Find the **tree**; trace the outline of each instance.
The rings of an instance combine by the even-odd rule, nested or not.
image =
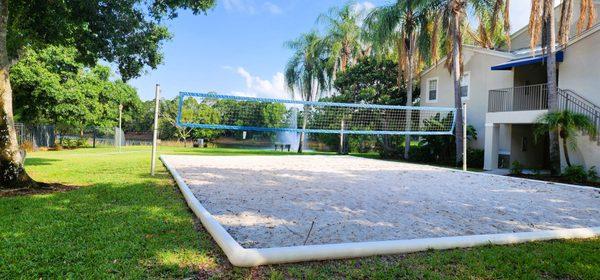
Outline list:
[[[399,89],[396,78],[398,71],[397,63],[393,60],[389,59],[378,59],[371,57],[365,57],[358,60],[356,64],[343,73],[338,76],[333,85],[340,93],[327,101],[347,103],[382,104],[389,105],[401,105],[406,103],[406,85],[403,81]],[[381,154],[387,157],[391,157],[397,153],[392,144],[396,136],[384,135],[377,139]],[[370,121],[386,121],[381,118],[373,119],[366,117],[365,120],[357,122],[364,123]],[[320,139],[327,138],[323,134]],[[352,117],[355,118],[360,117],[360,115]]]
[[[326,23],[327,27],[325,34],[324,40],[328,45],[328,55],[329,59],[328,62],[334,79],[338,72],[343,73],[348,67],[353,65],[362,53],[360,37],[361,33],[361,29],[359,25],[360,15],[351,4],[347,4],[339,8],[335,7],[330,9],[328,13],[319,15],[317,22]]]
[[[454,104],[457,116],[454,134],[455,135],[456,157],[457,163],[461,161],[463,151],[462,147],[464,142],[463,135],[462,102],[461,98],[460,81],[463,73],[462,60],[462,51],[463,35],[468,26],[466,23],[468,10],[479,11],[493,11],[492,17],[496,18],[501,13],[503,14],[504,26],[508,26],[509,18],[509,1],[499,0],[432,0],[430,8],[435,12],[435,17],[440,19],[446,35],[446,45],[450,46],[448,52],[448,58],[446,61],[446,65],[450,70],[453,82],[454,98]],[[486,21],[480,21],[480,28],[485,28]],[[490,32],[494,34],[496,25],[494,24]],[[438,30],[434,30],[431,34],[438,34]],[[505,7],[503,10],[498,7]],[[436,28],[440,27],[439,23]]]
[[[75,118],[80,117],[75,113],[60,106],[68,100],[76,105],[77,96],[72,96],[74,91],[68,90],[67,84],[78,76],[78,72],[83,70],[83,64],[76,62],[77,51],[73,48],[51,46],[37,51],[29,48],[25,50],[22,60],[12,67],[11,83],[13,88],[15,114],[18,120],[25,123],[56,124],[56,119],[60,116],[67,118],[71,115]],[[71,85],[79,86],[78,82]]]
[[[375,9],[371,13],[367,19],[367,26],[370,36],[378,46],[384,46],[390,44],[395,45],[397,52],[398,68],[398,82],[399,88],[403,77],[407,85],[406,87],[407,91],[406,106],[412,106],[413,102],[414,78],[418,71],[418,58],[428,56],[419,56],[417,45],[424,45],[429,44],[430,40],[427,36],[420,36],[420,34],[427,34],[428,23],[431,19],[430,0],[406,0],[404,1],[398,1],[394,4]],[[409,156],[410,142],[411,138],[406,135],[405,140],[404,158],[408,160]],[[406,130],[411,130],[411,111],[407,109],[406,126]],[[421,50],[428,50],[428,47],[422,47]]]
[[[565,160],[568,166],[572,166],[568,152],[569,148],[576,149],[577,145],[576,138],[578,131],[584,131],[590,135],[595,136],[597,132],[595,125],[586,115],[571,112],[567,110],[556,112],[549,112],[539,117],[537,121],[535,132],[536,138],[539,136],[543,136],[547,133],[556,133],[562,139],[563,145],[563,149]]]
[[[173,0],[169,1],[157,0],[152,1],[134,0],[127,1],[111,0],[27,1],[18,1],[0,0],[0,187],[6,188],[27,187],[40,187],[24,170],[21,154],[18,147],[13,115],[13,99],[10,78],[11,67],[18,61],[26,46],[40,49],[48,45],[73,45],[78,51],[78,61],[88,65],[94,65],[100,58],[116,64],[124,81],[137,76],[146,65],[154,69],[162,60],[160,49],[161,43],[170,36],[166,28],[159,23],[164,19],[176,18],[178,9],[189,9],[196,14],[206,11],[215,4],[215,0]]]
[[[326,48],[323,39],[314,31],[303,34],[298,38],[285,44],[295,52],[286,65],[284,73],[285,82],[292,95],[293,99],[296,95],[297,91],[301,99],[305,101],[313,101],[320,97],[322,93],[326,88],[329,81],[328,79],[325,52]],[[304,106],[304,113],[302,129],[306,129],[308,113],[310,109],[308,106]],[[298,150],[298,153],[302,153],[304,138],[304,132],[301,132]]]
[[[19,63],[15,64],[12,69],[11,82],[13,88],[15,117],[20,121],[31,124],[51,124],[55,126],[56,131],[63,133],[69,132],[82,134],[86,127],[111,128],[116,125],[118,116],[118,104],[124,104],[123,120],[129,122],[141,105],[136,90],[121,81],[110,81],[111,69],[105,66],[97,65],[92,68],[85,68],[83,64],[76,62],[77,50],[71,47],[51,46],[38,51],[28,49]]]
[[[559,26],[558,40],[556,39],[554,1],[550,0],[532,0],[532,5],[529,23],[530,46],[533,51],[541,39],[542,48],[546,55],[548,103],[548,109],[551,113],[559,111],[558,104],[557,67],[555,54],[556,52],[556,42],[564,46],[568,42],[572,18],[573,0],[569,0],[563,1]],[[580,17],[577,26],[578,33],[582,32],[585,28],[590,29],[595,21],[595,8],[592,0],[581,0]],[[552,174],[559,175],[561,170],[560,163],[559,135],[555,132],[549,132],[549,150],[551,170]]]

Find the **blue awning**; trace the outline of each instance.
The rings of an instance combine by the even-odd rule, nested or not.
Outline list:
[[[512,60],[505,63],[494,66],[491,67],[491,70],[511,70],[515,67],[546,62],[547,58],[547,55],[543,55],[545,56],[530,57]],[[564,58],[564,53],[563,51],[559,51],[555,53],[556,57],[556,61],[559,62],[563,62]]]

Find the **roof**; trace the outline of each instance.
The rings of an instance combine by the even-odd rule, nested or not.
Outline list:
[[[488,49],[476,46],[463,44],[463,52],[465,48],[466,49],[467,49],[474,52],[499,57],[509,59],[514,59],[515,57],[512,53],[503,51],[495,50]],[[425,75],[446,61],[447,57],[447,56],[441,59],[436,63],[430,67],[424,70],[420,73],[420,76]]]
[[[491,67],[491,70],[512,70],[514,67],[528,65],[542,62],[546,62],[548,55],[542,56],[534,56],[522,58],[514,59],[504,63]],[[556,58],[557,62],[562,62],[564,59],[564,53],[562,50],[555,53]]]

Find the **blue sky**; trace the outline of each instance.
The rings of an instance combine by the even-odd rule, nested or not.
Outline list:
[[[347,1],[323,0],[218,0],[217,6],[205,15],[194,16],[186,12],[180,13],[180,17],[166,23],[174,37],[163,45],[164,63],[154,70],[149,69],[139,78],[129,81],[131,85],[137,88],[140,96],[144,100],[152,99],[154,95],[154,84],[159,83],[162,89],[162,97],[173,98],[181,91],[190,91],[203,92],[214,91],[225,94],[286,98],[288,95],[283,85],[283,68],[291,52],[284,47],[284,42],[293,39],[303,32],[307,32],[316,26],[315,22],[318,15],[325,12],[331,7],[343,5]],[[529,10],[530,0],[512,1],[511,14],[514,29],[521,27],[526,23]],[[385,0],[355,1],[356,9],[368,9],[390,2]]]

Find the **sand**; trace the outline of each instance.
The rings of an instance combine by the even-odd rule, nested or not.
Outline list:
[[[411,239],[418,238],[532,231],[600,226],[600,190],[543,183],[515,178],[469,173],[430,166],[341,156],[170,156],[165,158],[184,179],[200,202],[243,247],[250,248],[263,248],[314,244]]]

